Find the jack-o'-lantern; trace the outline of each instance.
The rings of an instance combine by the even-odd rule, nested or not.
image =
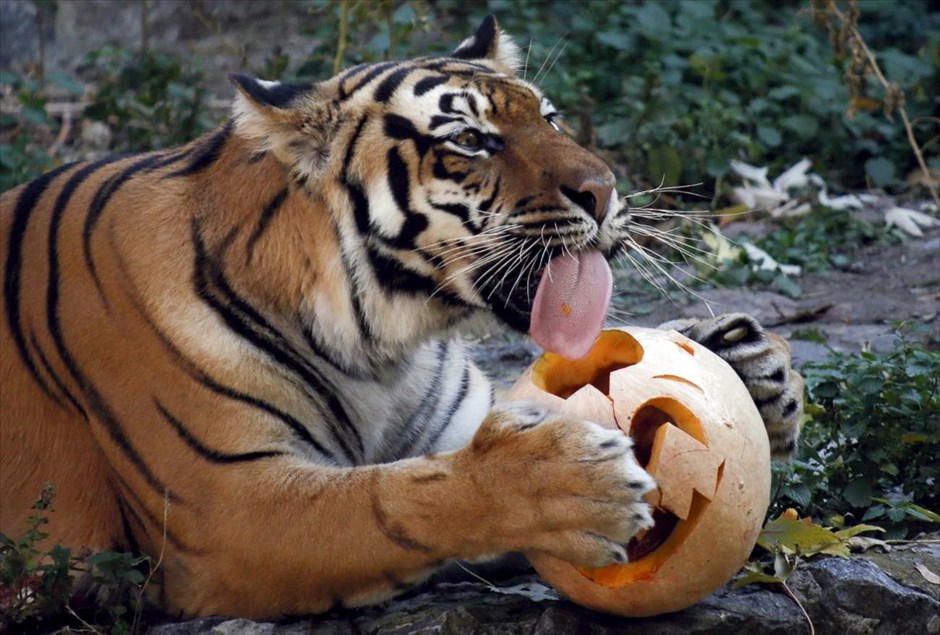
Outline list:
[[[581,568],[544,554],[528,554],[532,563],[545,580],[575,602],[601,611],[639,617],[676,611],[691,606],[732,578],[746,561],[758,537],[769,502],[770,482],[770,448],[762,420],[743,382],[725,362],[705,348],[675,332],[641,328],[604,330],[587,356],[575,362],[547,352],[522,375],[510,391],[509,398],[535,401],[551,408],[620,429],[633,438],[636,459],[656,480],[658,488],[645,497],[654,509],[655,526],[633,539],[627,547],[629,563],[598,569]]]

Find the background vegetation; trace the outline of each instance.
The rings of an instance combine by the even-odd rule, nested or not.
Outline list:
[[[774,175],[807,156],[832,192],[885,191],[904,200],[930,197],[915,145],[934,179],[940,167],[937,112],[940,77],[940,10],[924,0],[863,0],[831,4],[824,0],[517,1],[513,0],[296,0],[315,20],[307,36],[319,43],[308,56],[296,57],[277,51],[247,70],[268,79],[315,81],[356,63],[451,51],[490,12],[525,46],[528,78],[543,87],[566,116],[570,132],[613,164],[623,194],[654,187],[698,183],[698,199],[673,193],[658,200],[665,207],[707,207],[718,215],[731,203],[731,159],[768,167]],[[841,355],[805,368],[809,414],[797,462],[776,468],[774,515],[789,507],[835,527],[864,521],[887,529],[892,538],[909,538],[937,522],[940,442],[940,361],[935,344],[924,349],[908,324],[898,326],[898,344],[890,354]],[[95,152],[141,151],[182,143],[220,123],[228,114],[201,60],[148,45],[145,28],[140,48],[132,51],[109,47],[92,52],[70,73],[44,72],[42,60],[29,71],[0,69],[0,190],[6,190],[64,162]],[[92,627],[103,621],[117,630],[134,630],[138,617],[143,560],[120,554],[73,554],[43,545],[42,520],[51,510],[51,492],[40,498],[31,531],[24,537],[0,537],[0,585],[34,597],[0,595],[0,627],[59,613],[69,604],[73,572],[90,566],[113,591],[117,614],[81,613]],[[864,243],[902,241],[902,235],[839,210],[817,212],[780,224],[777,232],[753,241],[774,258],[817,272],[847,266],[847,254]],[[742,253],[697,272],[702,284],[768,284],[797,297],[800,287],[782,272],[755,270]],[[825,10],[834,6],[844,14],[875,56],[888,85],[873,72],[845,25]],[[55,0],[36,0],[39,31],[57,10]],[[98,130],[101,138],[92,144],[86,129]]]

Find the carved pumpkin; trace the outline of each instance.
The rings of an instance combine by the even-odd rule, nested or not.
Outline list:
[[[770,474],[769,444],[762,420],[743,382],[727,364],[711,352],[676,332],[641,328],[605,330],[586,357],[575,362],[547,352],[520,377],[509,393],[510,399],[535,401],[551,408],[623,430],[633,438],[636,458],[657,481],[658,488],[646,496],[654,508],[655,526],[632,540],[627,549],[630,563],[598,569],[580,568],[544,554],[528,554],[532,563],[545,580],[575,602],[591,608],[617,614],[640,617],[676,611],[691,606],[731,579],[746,561],[756,541],[769,504]]]

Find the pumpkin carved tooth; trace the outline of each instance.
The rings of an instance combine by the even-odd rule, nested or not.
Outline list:
[[[581,568],[544,554],[530,554],[533,565],[548,582],[574,601],[591,608],[617,614],[640,617],[680,610],[696,603],[733,577],[747,559],[760,531],[770,496],[770,452],[764,424],[743,382],[727,364],[705,348],[675,332],[633,327],[604,331],[586,357],[573,361],[547,352],[524,373],[509,392],[509,398],[529,400],[624,431],[633,438],[635,458],[656,480],[658,487],[645,496],[653,508],[654,526],[634,537],[626,547],[629,563],[597,569]]]

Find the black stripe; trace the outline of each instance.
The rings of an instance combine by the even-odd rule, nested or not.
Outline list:
[[[387,431],[385,435],[397,441],[391,449],[385,452],[386,460],[394,461],[409,457],[426,429],[428,421],[440,396],[441,385],[445,377],[445,363],[447,359],[448,345],[438,341],[434,341],[435,353],[435,366],[432,376],[431,383],[426,389],[423,397],[411,415],[392,431]]]
[[[361,187],[350,180],[350,168],[356,147],[367,122],[367,117],[361,118],[348,144],[343,161],[341,175],[341,182],[346,188],[352,204],[357,227],[360,233],[364,235],[370,231],[370,221],[368,201]]]
[[[454,100],[457,95],[454,93],[443,93],[439,99],[438,103],[438,107],[441,112],[460,115],[464,114],[454,108],[453,104]]]
[[[766,407],[771,405],[779,401],[784,397],[783,393],[779,393],[770,397],[759,399],[754,397],[754,402],[758,409],[762,410]]]
[[[84,223],[82,239],[83,243],[83,253],[86,265],[96,286],[99,296],[107,310],[109,306],[91,252],[91,237],[105,208],[113,195],[131,178],[139,172],[144,171],[148,172],[176,161],[188,154],[183,152],[167,156],[159,154],[145,156],[120,172],[112,175],[99,187],[94,196]],[[127,157],[120,155],[102,159],[99,163],[100,167],[115,162]]]
[[[266,458],[282,456],[284,453],[280,451],[255,451],[243,453],[227,453],[212,449],[202,443],[194,436],[190,432],[181,421],[169,413],[159,400],[154,399],[154,404],[166,421],[170,423],[180,438],[193,450],[206,460],[213,463],[224,464],[248,462]]]
[[[497,74],[494,70],[488,66],[454,57],[444,57],[440,58],[429,58],[428,62],[420,65],[423,69],[441,72],[445,72],[449,75],[470,77],[480,74]]]
[[[347,443],[347,436],[351,438],[360,458],[365,454],[362,438],[336,394],[336,388],[288,344],[286,338],[230,287],[218,263],[209,257],[195,224],[192,233],[195,252],[194,286],[197,293],[223,320],[232,330],[303,379],[329,410],[333,417],[323,417],[335,440],[350,460],[354,462],[357,455]],[[220,291],[225,299],[224,303],[214,296],[209,288],[210,282]],[[334,424],[341,426],[345,435],[334,429]]]
[[[119,500],[124,499],[128,504],[127,509],[133,512],[135,506],[143,512],[146,520],[156,531],[156,536],[151,540],[159,545],[165,536],[167,541],[174,549],[183,553],[198,555],[203,552],[186,544],[164,523],[163,514],[163,506],[167,499],[172,502],[175,498],[171,493],[167,498],[165,493],[160,493],[161,509],[161,517],[154,514],[138,495],[136,491],[129,485],[120,472],[112,470],[112,478],[116,481],[115,489],[121,489],[117,492]],[[146,525],[135,511],[134,515],[146,533]]]
[[[411,537],[408,533],[407,528],[400,523],[393,522],[382,506],[382,501],[379,494],[381,490],[378,483],[380,476],[378,472],[374,472],[372,486],[368,489],[371,493],[371,509],[377,528],[394,544],[406,550],[427,553],[432,553],[433,549]]]
[[[397,247],[405,249],[414,249],[416,237],[428,228],[428,221],[426,216],[412,209],[410,198],[410,177],[408,166],[402,158],[397,149],[393,147],[388,150],[387,156],[388,184],[394,199],[399,208],[406,217],[397,237],[390,241]]]
[[[492,192],[490,196],[479,205],[478,209],[482,212],[488,212],[498,195],[500,191],[500,182],[497,176],[497,180],[495,184]]]
[[[433,115],[429,124],[429,129],[434,130],[440,127],[451,123],[458,122],[464,123],[466,121],[461,117],[456,117],[445,115]]]
[[[144,529],[143,521],[135,511],[127,506],[124,500],[121,496],[116,496],[124,535],[124,540],[123,549],[133,554],[138,554],[143,553],[134,532],[131,527],[128,518],[128,513],[130,513],[139,526]]]
[[[479,118],[479,112],[477,104],[475,95],[468,93],[466,96],[468,105],[472,113],[475,117]]]
[[[342,71],[336,78],[342,83],[343,83],[367,71],[373,65],[370,63],[363,63]]]
[[[321,359],[327,364],[333,367],[336,371],[354,379],[362,379],[377,380],[376,369],[371,366],[367,366],[363,368],[351,368],[336,358],[331,351],[325,350],[317,340],[309,328],[302,325],[299,327],[303,334],[304,340],[315,356]]]
[[[463,182],[469,176],[468,172],[457,171],[453,172],[449,171],[444,163],[444,159],[449,156],[455,156],[465,159],[466,157],[454,152],[443,150],[435,151],[435,161],[433,165],[433,175],[437,178],[443,180],[449,180],[463,186]]]
[[[252,234],[247,242],[247,259],[250,263],[253,258],[254,250],[257,243],[269,226],[277,212],[288,195],[289,189],[285,187],[279,191],[265,207],[262,212],[261,216]]]
[[[371,226],[369,204],[362,188],[350,180],[350,168],[356,147],[363,132],[368,119],[364,115],[358,123],[346,149],[343,161],[340,181],[346,190],[352,206],[358,232],[363,236],[370,232]],[[353,264],[349,260],[349,255],[343,247],[339,229],[334,220],[334,226],[340,245],[342,259],[344,266],[344,274],[350,289],[350,301],[353,314],[361,337],[368,343],[374,341],[375,336],[371,326],[365,315],[361,302],[361,291],[359,287],[358,277],[352,274]]]
[[[168,490],[165,486],[155,475],[127,437],[120,422],[111,410],[98,390],[83,373],[68,348],[62,333],[59,312],[59,283],[58,234],[64,212],[77,187],[104,163],[110,162],[108,158],[97,163],[89,165],[74,173],[63,187],[57,198],[53,209],[49,227],[47,255],[49,269],[46,298],[47,325],[59,355],[74,380],[79,386],[91,411],[106,429],[110,438],[120,449],[129,462],[133,465],[148,484],[161,495]],[[178,502],[178,498],[170,492],[171,501]]]
[[[760,375],[755,379],[764,380],[768,380],[776,384],[781,384],[785,381],[786,375],[786,370],[783,366],[775,368],[771,373],[764,375]]]
[[[223,127],[215,132],[200,144],[192,148],[193,156],[191,160],[186,166],[167,175],[162,178],[171,178],[194,175],[208,168],[217,161],[225,144],[232,134],[234,127],[234,121],[230,119]]]
[[[343,85],[340,86],[339,97],[341,101],[345,101],[350,97],[363,88],[384,72],[398,65],[398,61],[390,61],[377,64],[371,67],[368,73],[351,89],[347,91]]]
[[[420,133],[409,119],[395,114],[386,114],[383,119],[384,129],[386,135],[393,139],[404,141],[410,140],[414,142],[417,151],[422,159],[431,146],[435,143],[435,139],[431,136]]]
[[[460,219],[466,223],[469,219],[470,212],[468,206],[461,204],[443,204],[431,203],[432,207],[438,210],[452,215]]]
[[[406,78],[417,70],[413,67],[405,66],[396,70],[383,79],[377,88],[374,94],[374,100],[379,103],[386,103],[391,97],[394,92],[403,82]]]
[[[440,417],[440,422],[439,426],[433,433],[428,441],[427,450],[431,450],[451,424],[454,416],[461,407],[469,389],[469,365],[465,360],[459,388],[454,398],[445,410],[445,414]]]
[[[52,367],[49,361],[45,355],[34,333],[30,332],[30,342],[38,357],[41,364],[56,386],[64,395],[69,402],[83,417],[87,418],[87,413],[76,397],[69,391],[62,380]],[[63,403],[57,398],[53,397],[54,401],[60,406],[65,407]]]
[[[430,278],[407,268],[399,261],[385,254],[373,245],[369,245],[367,253],[378,282],[388,291],[393,292],[420,294],[430,294],[438,285]]]
[[[34,381],[45,394],[57,404],[64,406],[40,374],[29,352],[20,320],[21,307],[20,302],[20,275],[23,263],[23,243],[30,217],[40,198],[55,178],[76,165],[72,163],[60,167],[35,179],[27,184],[19,195],[14,211],[7,248],[4,278],[4,299],[6,316],[19,355]]]
[[[425,77],[415,83],[413,92],[414,96],[418,97],[422,96],[436,87],[447,83],[450,78],[446,75],[430,75],[432,76]]]

